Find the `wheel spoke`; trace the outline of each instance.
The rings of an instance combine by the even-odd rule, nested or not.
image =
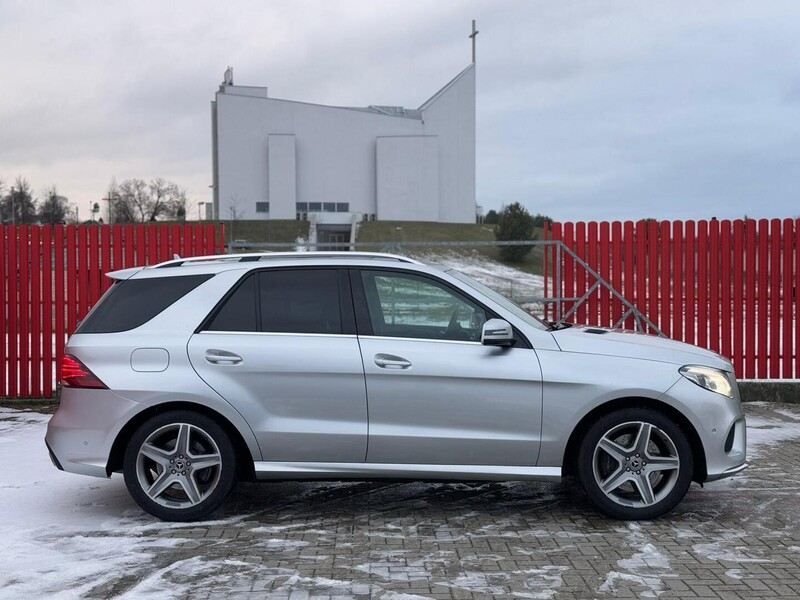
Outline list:
[[[144,443],[141,447],[140,452],[142,455],[154,461],[165,468],[169,465],[169,462],[173,455],[173,453],[159,448],[149,443]]]
[[[221,456],[215,452],[211,454],[207,454],[194,456],[190,455],[192,468],[195,472],[207,468],[220,465],[221,463]]]
[[[181,486],[184,490],[188,498],[192,505],[197,504],[201,499],[201,493],[194,478],[194,474],[189,474],[189,475],[181,478],[179,482]]]
[[[176,481],[176,478],[165,468],[146,491],[146,493],[153,499],[155,499]]]
[[[680,467],[680,463],[678,457],[653,457],[649,456],[648,455],[646,469],[651,472],[656,471],[664,471],[675,470]]]
[[[175,452],[179,454],[187,455],[189,447],[190,425],[183,423],[179,424],[179,429],[175,447]]]
[[[630,474],[621,466],[605,479],[600,482],[600,486],[603,492],[607,494],[611,493],[624,483],[631,479]]]
[[[604,436],[598,444],[598,446],[621,465],[625,462],[628,451],[617,443]]]
[[[650,439],[653,427],[650,423],[642,422],[639,428],[636,439],[633,445],[633,450],[644,457],[650,442]]]
[[[644,473],[632,479],[638,491],[645,506],[649,506],[655,503],[655,496],[653,488],[647,473]]]

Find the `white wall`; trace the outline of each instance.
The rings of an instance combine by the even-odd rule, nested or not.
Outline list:
[[[439,220],[449,222],[475,222],[475,87],[474,66],[471,66],[425,105],[421,118],[398,117],[345,108],[309,104],[266,97],[266,89],[226,86],[216,95],[217,187],[220,219],[230,218],[230,202],[237,197],[242,219],[266,218],[255,211],[255,202],[270,202],[270,219],[291,219],[295,218],[295,202],[348,202],[351,213],[383,213],[382,219],[415,220]],[[389,172],[388,167],[379,174],[378,139],[405,136],[435,136],[439,143],[423,142],[422,153],[431,164],[423,165],[407,151],[394,162],[394,169],[415,169],[416,175]],[[384,190],[385,205],[400,194],[399,183],[405,181],[405,199],[396,206],[379,208],[378,178],[394,185],[393,191]],[[408,185],[419,180],[419,198]],[[292,171],[290,155],[294,157],[294,177]]]
[[[377,219],[382,220],[404,220],[437,221],[439,216],[439,155],[438,138],[434,136],[403,136],[401,137],[378,137],[377,142]]]

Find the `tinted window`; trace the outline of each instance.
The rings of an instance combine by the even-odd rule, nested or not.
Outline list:
[[[338,334],[342,333],[342,327],[338,280],[338,272],[334,270],[323,270],[306,269],[302,270],[280,270],[261,272],[259,277],[261,329],[266,332],[309,333]]]
[[[186,294],[214,275],[192,275],[128,280],[118,282],[86,318],[75,333],[106,333],[126,331],[140,326],[153,318]]]
[[[405,274],[375,271],[361,271],[373,333],[384,336],[447,340],[479,341],[483,323],[487,320],[485,311],[462,295],[431,279]]]
[[[256,306],[256,290],[255,286],[256,276],[249,276],[236,289],[220,309],[206,329],[214,331],[257,331]]]
[[[256,202],[256,212],[259,213],[269,213],[270,208],[269,207],[269,202]]]

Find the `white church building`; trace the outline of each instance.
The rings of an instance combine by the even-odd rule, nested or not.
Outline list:
[[[228,220],[234,211],[239,219],[308,219],[321,229],[342,230],[361,220],[432,221],[451,223],[475,223],[476,217],[475,173],[475,67],[474,62],[421,105],[413,109],[394,106],[338,107],[272,98],[267,88],[235,85],[230,67],[212,102],[213,180],[214,218]]]

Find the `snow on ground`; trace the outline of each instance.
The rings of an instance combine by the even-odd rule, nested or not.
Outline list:
[[[800,428],[797,424],[800,420],[800,408],[796,412],[792,409],[779,409],[774,411],[787,419],[756,417],[751,416],[747,418],[747,434],[748,458],[758,457],[770,447],[787,441],[800,439]],[[757,405],[761,403],[753,403]]]
[[[475,252],[444,252],[433,254],[422,254],[417,257],[424,262],[440,267],[456,270],[470,277],[508,297],[517,300],[523,300],[543,297],[544,289],[544,277],[527,273],[499,262],[486,258]]]
[[[648,588],[640,594],[646,598],[655,598],[664,592],[663,578],[678,577],[672,570],[668,558],[653,545],[650,538],[638,523],[629,523],[626,538],[628,545],[637,550],[630,558],[621,559],[616,562],[621,571],[612,571],[607,574],[604,583],[599,587],[599,592],[609,592],[616,595],[617,581],[625,581]]]
[[[180,538],[158,538],[156,533],[176,526],[146,518],[129,497],[122,478],[100,479],[59,472],[51,463],[43,439],[48,415],[17,411],[0,407],[0,457],[4,457],[0,474],[0,534],[4,559],[0,563],[0,599],[37,598],[76,598],[119,579],[121,571],[132,577],[144,572],[155,553],[175,547],[188,540]],[[184,589],[166,589],[161,575],[152,574],[137,585],[131,598],[164,598],[180,594]],[[198,573],[208,569],[199,558],[172,567],[188,572]],[[153,585],[155,575],[161,583]]]
[[[796,498],[797,487],[774,488],[775,483],[785,485],[784,457],[766,450],[800,438],[800,406],[748,412],[749,454],[757,465],[747,487],[708,486],[708,492],[693,490],[673,519],[623,526],[578,512],[567,488],[518,484],[426,484],[420,482],[384,485],[314,483],[294,484],[286,505],[280,498],[259,518],[267,495],[254,495],[247,508],[227,518],[196,524],[205,531],[216,528],[243,532],[242,540],[204,537],[199,546],[194,525],[162,523],[146,515],[131,501],[121,477],[98,479],[59,472],[51,465],[43,440],[48,415],[0,408],[0,532],[4,560],[0,561],[0,599],[114,596],[134,600],[191,596],[220,584],[234,588],[237,581],[275,582],[271,592],[286,596],[295,591],[325,590],[330,595],[381,594],[385,600],[415,600],[422,597],[385,590],[392,585],[433,583],[459,593],[501,594],[534,599],[557,598],[576,578],[564,555],[581,558],[586,545],[621,552],[605,563],[591,597],[614,597],[636,588],[638,597],[657,597],[668,590],[680,569],[681,553],[662,543],[667,538],[686,546],[682,553],[710,568],[717,563],[731,585],[757,577],[756,570],[782,559],[773,548],[785,548],[783,556],[800,552],[790,514],[779,510],[784,498]],[[235,545],[278,566],[267,566],[238,560],[243,551],[229,551]],[[763,495],[743,514],[740,495]],[[363,548],[354,548],[351,530],[367,534]],[[329,566],[301,573],[296,560]],[[505,547],[512,548],[516,567],[497,569],[509,555]],[[754,532],[780,542],[750,544]],[[353,511],[357,516],[353,523],[340,516]],[[410,539],[413,550],[395,547]]]

